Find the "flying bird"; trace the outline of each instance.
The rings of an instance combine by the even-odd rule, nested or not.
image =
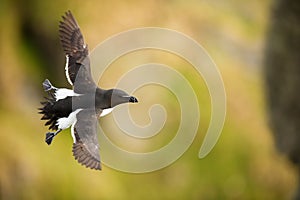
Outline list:
[[[71,127],[71,133],[73,140],[73,154],[76,160],[81,164],[92,169],[101,170],[101,164],[99,152],[99,145],[97,137],[97,128],[98,118],[111,112],[112,108],[120,104],[127,103],[138,103],[137,98],[128,94],[124,91],[117,89],[111,89],[107,90],[99,88],[92,78],[90,66],[88,47],[84,40],[78,24],[70,11],[67,11],[60,22],[59,27],[59,36],[66,58],[65,72],[67,80],[73,89],[60,88],[54,87],[47,78],[43,83],[43,88],[48,94],[46,101],[42,102],[42,106],[39,113],[43,115],[41,119],[46,121],[45,125],[49,126],[49,130],[53,130],[53,132],[47,132],[45,142],[50,145],[54,137],[63,130]]]

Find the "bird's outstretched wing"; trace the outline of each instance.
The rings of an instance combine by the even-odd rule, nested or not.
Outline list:
[[[81,164],[87,167],[92,169],[101,170],[101,167],[99,151],[99,145],[97,135],[97,117],[95,111],[84,109],[79,112],[76,116],[77,120],[75,124],[73,125],[71,130],[74,141],[73,146],[73,154],[76,160]]]
[[[88,48],[84,41],[84,39],[79,27],[74,17],[70,11],[67,11],[63,17],[62,15],[62,20],[59,25],[59,35],[62,46],[66,56],[66,65],[65,70],[67,79],[70,84],[74,86],[74,91],[78,93],[85,93],[91,91],[95,91],[96,85],[93,80],[91,75],[90,62],[88,54]]]

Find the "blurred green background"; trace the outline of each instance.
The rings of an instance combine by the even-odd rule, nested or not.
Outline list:
[[[272,1],[249,0],[245,1],[233,0],[199,0],[185,1],[181,0],[119,1],[76,1],[0,0],[0,89],[1,93],[0,106],[0,199],[290,199],[297,183],[295,170],[285,157],[276,151],[271,132],[268,127],[268,121],[262,72],[263,52]],[[186,153],[173,164],[161,170],[145,174],[130,174],[117,171],[104,166],[102,171],[93,171],[80,166],[74,159],[71,152],[72,142],[68,129],[60,134],[50,147],[43,141],[47,130],[37,113],[37,108],[44,95],[41,84],[45,78],[49,78],[58,87],[69,87],[64,76],[64,55],[58,39],[58,22],[66,10],[71,10],[77,19],[90,50],[111,35],[130,29],[151,26],[173,29],[189,35],[204,47],[216,63],[223,78],[227,95],[227,116],[222,135],[212,152],[201,161],[197,156],[210,120],[210,101],[208,92],[203,81],[186,62],[166,53],[149,50],[133,53],[116,61],[101,80],[100,87],[111,88],[123,73],[135,65],[147,61],[166,63],[181,72],[191,83],[196,91],[201,111],[201,121],[196,139]],[[136,92],[140,102],[136,107],[131,106],[133,117],[137,123],[143,125],[149,122],[148,110],[151,105],[159,102],[166,106],[168,120],[160,136],[155,137],[145,149],[145,140],[128,148],[133,151],[144,151],[161,147],[174,136],[180,120],[180,111],[173,95],[152,86],[148,86]],[[114,126],[112,116],[107,116],[100,122],[108,129]],[[125,148],[127,140],[121,141],[116,138],[116,143]],[[117,129],[112,128],[112,139]],[[148,94],[155,89],[155,95]]]

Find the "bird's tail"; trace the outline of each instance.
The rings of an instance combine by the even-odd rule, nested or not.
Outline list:
[[[39,114],[41,114],[43,115],[41,119],[42,120],[47,120],[45,124],[45,126],[48,126],[49,124],[49,129],[56,130],[57,130],[57,127],[56,122],[58,118],[57,117],[53,112],[53,107],[56,101],[54,92],[50,90],[54,88],[53,87],[48,79],[46,79],[43,83],[44,90],[47,91],[48,91],[48,97],[45,97],[45,101],[41,102],[42,106],[43,107],[38,108],[39,110]]]

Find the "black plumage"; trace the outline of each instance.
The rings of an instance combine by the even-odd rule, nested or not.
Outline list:
[[[55,130],[56,132],[47,132],[45,142],[50,145],[54,137],[62,130],[71,126],[71,131],[73,138],[73,155],[78,162],[87,167],[94,169],[101,170],[101,166],[99,150],[99,144],[97,138],[98,117],[101,115],[102,111],[123,103],[134,103],[138,102],[136,98],[121,90],[115,89],[104,90],[98,87],[92,79],[87,45],[85,43],[79,27],[75,19],[69,10],[62,18],[59,25],[59,35],[64,52],[66,56],[66,65],[65,69],[68,82],[73,86],[73,90],[64,89],[54,87],[47,78],[43,83],[44,90],[49,94],[45,101],[41,103],[42,107],[39,113],[43,115],[41,119],[46,121],[45,125],[51,130]]]

